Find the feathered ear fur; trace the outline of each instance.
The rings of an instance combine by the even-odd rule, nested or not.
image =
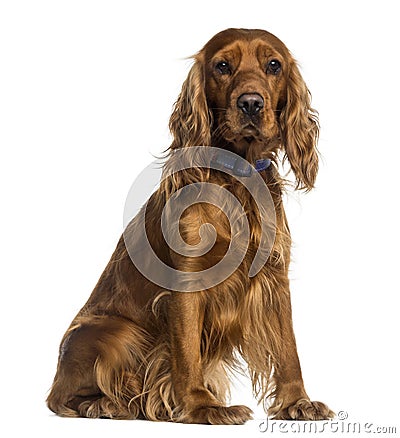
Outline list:
[[[195,62],[190,71],[187,78],[183,84],[181,92],[175,105],[169,123],[169,127],[173,137],[173,142],[169,149],[191,146],[206,146],[211,144],[211,114],[208,108],[205,92],[205,81],[203,69],[203,63],[199,54],[195,58]]]
[[[311,95],[307,87],[302,78],[295,61],[292,60],[288,77],[286,104],[281,113],[280,118],[282,141],[285,152],[285,157],[288,158],[290,164],[296,178],[296,189],[305,189],[307,192],[313,188],[318,170],[318,152],[316,147],[318,139],[319,131],[318,115],[316,111],[311,108]]]

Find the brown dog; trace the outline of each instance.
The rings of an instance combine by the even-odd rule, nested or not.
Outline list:
[[[226,406],[229,370],[236,367],[238,353],[247,362],[255,394],[262,400],[269,396],[272,402],[267,414],[277,419],[318,420],[332,417],[332,411],[323,403],[310,401],[304,388],[292,325],[288,273],[291,239],[281,199],[283,183],[276,169],[280,150],[289,161],[297,182],[296,188],[309,190],[313,187],[318,167],[316,144],[318,136],[318,120],[310,104],[309,92],[290,53],[282,42],[270,33],[260,30],[228,29],[214,36],[197,55],[170,119],[170,127],[173,137],[167,169],[174,158],[174,151],[195,146],[211,146],[240,155],[253,165],[260,159],[264,165],[258,171],[271,194],[275,210],[275,238],[268,259],[256,275],[249,276],[250,266],[261,241],[261,214],[247,190],[229,172],[199,168],[171,173],[147,202],[144,226],[151,245],[157,255],[166,265],[180,272],[197,273],[208,269],[224,257],[233,236],[228,219],[216,206],[202,201],[186,209],[180,218],[179,231],[186,244],[196,246],[199,242],[199,226],[213,223],[217,237],[210,251],[200,257],[188,257],[170,249],[161,230],[161,217],[166,202],[180,189],[193,182],[209,182],[227,189],[243,206],[249,227],[250,240],[243,260],[234,272],[223,281],[204,290],[184,293],[178,289],[166,290],[143,275],[130,258],[128,245],[135,246],[139,233],[140,219],[134,218],[127,228],[90,298],[75,318],[62,340],[57,371],[47,402],[50,409],[61,416],[71,416],[168,420],[192,423],[240,424],[251,418],[251,410],[244,406]],[[140,255],[146,263],[148,253],[144,252]]]

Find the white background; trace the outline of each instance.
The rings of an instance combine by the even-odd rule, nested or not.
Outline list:
[[[303,75],[313,95],[313,103],[320,113],[322,129],[319,147],[324,158],[315,191],[307,195],[288,195],[287,208],[295,245],[291,270],[294,322],[306,388],[312,398],[325,401],[336,411],[347,411],[350,420],[390,426],[397,424],[399,383],[398,334],[399,209],[398,205],[399,125],[399,36],[396,3],[387,1],[245,1],[157,2],[111,1],[1,1],[0,5],[1,291],[1,428],[8,429],[7,437],[49,432],[62,436],[107,435],[121,433],[136,437],[140,433],[186,435],[198,430],[208,434],[261,436],[257,428],[264,414],[251,398],[248,382],[241,378],[233,394],[233,403],[248,403],[255,411],[256,420],[243,427],[211,427],[130,421],[60,419],[51,414],[43,404],[55,371],[59,340],[70,321],[86,300],[108,260],[122,231],[122,216],[125,197],[134,178],[151,160],[169,145],[168,116],[191,63],[184,58],[196,53],[213,34],[227,27],[265,28],[281,38],[300,62]]]

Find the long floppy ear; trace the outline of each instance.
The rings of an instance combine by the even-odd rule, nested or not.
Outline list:
[[[307,192],[313,188],[318,170],[318,157],[317,144],[319,133],[319,125],[317,112],[311,108],[311,95],[302,77],[294,60],[291,60],[291,64],[288,76],[286,104],[281,113],[280,118],[281,133],[283,146],[285,150],[285,157],[287,157],[296,178],[296,189],[305,189]]]
[[[211,114],[208,108],[205,92],[205,81],[201,53],[195,57],[195,62],[190,71],[187,78],[183,84],[181,92],[174,107],[169,123],[169,128],[173,136],[173,141],[170,147],[172,149],[190,146],[206,146],[211,144]]]

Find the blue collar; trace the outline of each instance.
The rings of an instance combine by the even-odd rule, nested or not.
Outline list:
[[[237,157],[230,153],[228,154],[222,150],[216,154],[212,160],[213,164],[220,168],[225,168],[231,170],[235,176],[246,177],[250,177],[254,171],[261,172],[265,170],[269,167],[271,163],[271,159],[260,159],[256,160],[254,167],[246,161]]]

